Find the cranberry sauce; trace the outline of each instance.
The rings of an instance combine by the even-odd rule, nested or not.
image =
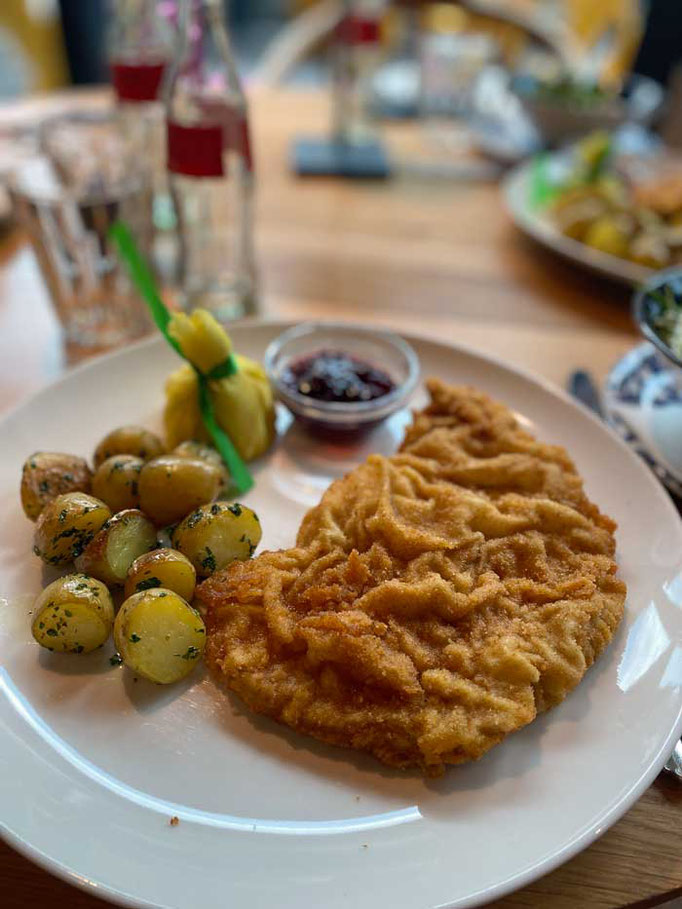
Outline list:
[[[394,390],[395,384],[386,372],[361,359],[339,350],[323,350],[292,361],[283,372],[282,380],[288,387],[302,395],[319,401],[344,403],[367,402],[384,396]]]

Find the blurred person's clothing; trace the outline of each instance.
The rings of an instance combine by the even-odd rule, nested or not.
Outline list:
[[[650,0],[650,7],[645,34],[634,67],[636,72],[653,78],[665,85],[669,83],[673,70],[682,63],[682,6],[679,0]]]
[[[65,42],[71,79],[74,84],[88,84],[108,81],[108,70],[106,58],[105,41],[106,18],[108,12],[106,0],[59,0]]]

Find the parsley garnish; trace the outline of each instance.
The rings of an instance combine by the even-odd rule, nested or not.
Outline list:
[[[110,657],[109,661],[110,665],[114,666],[121,665],[123,661],[120,654],[116,653]]]
[[[202,567],[206,569],[210,572],[212,572],[216,570],[217,565],[215,556],[209,546],[205,546],[207,555],[201,561]]]
[[[228,506],[228,510],[237,517],[241,516],[242,512],[242,507],[239,503],[235,503]]]
[[[162,583],[159,578],[153,576],[148,578],[143,579],[137,583],[136,587],[136,591],[141,591],[153,588],[162,587]]]
[[[129,638],[130,642],[135,643],[139,642],[142,638],[140,636],[133,632]]]
[[[185,653],[180,656],[181,659],[186,660],[192,660],[197,659],[201,652],[195,647],[190,645]]]

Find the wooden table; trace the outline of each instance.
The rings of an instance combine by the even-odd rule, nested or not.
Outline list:
[[[600,282],[531,245],[516,232],[505,215],[496,186],[411,177],[384,183],[351,183],[328,179],[301,181],[289,175],[287,149],[295,132],[322,132],[328,119],[324,101],[317,93],[253,92],[253,115],[258,174],[257,244],[264,294],[263,314],[298,319],[314,317],[368,321],[462,343],[504,357],[563,387],[572,368],[585,365],[601,380],[614,362],[637,340],[629,315],[627,292]],[[627,815],[585,852],[545,878],[494,905],[501,907],[551,907],[555,909],[612,909],[645,901],[648,906],[682,891],[682,853],[678,824],[682,824],[682,786],[661,776]],[[32,253],[17,233],[0,242],[0,409],[11,406],[64,369],[57,327]],[[4,846],[0,848],[0,903],[7,909],[68,905],[72,909],[97,906],[99,901],[56,880]],[[0,124],[64,106],[64,98],[51,98],[0,111]],[[403,156],[416,153],[421,141],[413,126],[392,127],[390,139]]]

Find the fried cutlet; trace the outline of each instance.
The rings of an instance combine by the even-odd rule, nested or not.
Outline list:
[[[437,775],[448,765],[475,759],[566,696],[610,641],[622,617],[626,590],[616,575],[614,522],[588,500],[574,465],[563,448],[542,443],[521,428],[509,410],[475,389],[428,382],[431,404],[415,415],[399,453],[391,457],[375,455],[331,486],[302,522],[294,549],[265,553],[215,574],[197,589],[206,610],[208,635],[205,657],[213,676],[239,695],[251,709],[325,742],[369,752],[387,764]]]

